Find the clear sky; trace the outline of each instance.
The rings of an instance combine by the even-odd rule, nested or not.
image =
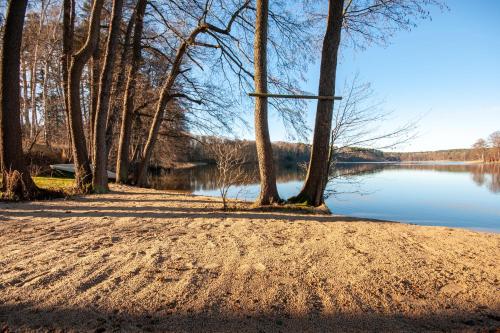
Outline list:
[[[393,119],[388,127],[421,117],[418,127],[418,137],[410,143],[396,150],[415,151],[470,147],[478,138],[485,137],[496,130],[500,130],[500,0],[448,0],[449,11],[432,10],[432,20],[419,21],[418,26],[410,31],[402,31],[392,38],[388,47],[372,46],[363,51],[344,50],[338,67],[337,94],[341,91],[341,83],[358,72],[361,81],[371,83],[379,99],[384,100],[384,108],[393,112]],[[286,140],[286,134],[276,115],[271,115],[270,126],[272,140]],[[310,67],[308,75],[309,80],[303,87],[307,92],[317,93],[319,64]],[[315,102],[309,102],[308,122],[312,125],[314,120]]]

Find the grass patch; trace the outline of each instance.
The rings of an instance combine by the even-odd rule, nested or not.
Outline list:
[[[69,178],[46,177],[32,177],[37,187],[43,191],[38,199],[48,199],[52,198],[63,197],[74,194],[75,179]],[[4,193],[0,190],[0,200],[4,199]],[[2,179],[0,176],[0,188],[1,190],[2,184]]]
[[[62,190],[68,189],[74,187],[75,183],[75,180],[71,178],[46,177],[45,177],[33,177],[33,179],[35,183],[39,188],[46,189],[64,189]],[[0,176],[0,189],[2,186],[2,180]]]
[[[66,178],[44,177],[33,177],[33,179],[35,183],[39,188],[46,189],[68,189],[74,187],[75,183],[75,180],[70,178]]]

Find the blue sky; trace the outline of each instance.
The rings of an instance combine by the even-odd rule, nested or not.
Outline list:
[[[363,82],[370,82],[378,98],[385,101],[383,108],[393,112],[392,120],[386,125],[389,129],[407,121],[422,117],[418,126],[418,137],[409,144],[400,147],[396,150],[415,151],[470,147],[478,138],[486,137],[495,130],[500,130],[500,1],[494,0],[448,0],[449,11],[432,10],[432,20],[419,21],[418,26],[410,31],[402,31],[397,33],[386,47],[372,46],[363,51],[344,50],[338,67],[337,94],[341,91],[343,81],[357,73]],[[273,141],[288,139],[286,134],[276,115],[272,115],[270,121],[271,137]],[[302,88],[312,93],[317,91],[319,72],[319,65],[315,64],[309,68],[308,81]],[[308,123],[312,125],[314,120],[315,102],[309,102]]]

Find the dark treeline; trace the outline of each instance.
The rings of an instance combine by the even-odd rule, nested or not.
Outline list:
[[[307,162],[310,156],[311,146],[307,144],[300,143],[280,142],[272,142],[273,160],[277,163],[294,163]],[[200,137],[196,140],[192,140],[186,155],[186,160],[192,162],[205,162],[214,163],[214,158],[212,153],[208,148],[213,140],[220,140],[222,139],[211,137]],[[257,150],[255,141],[243,140],[224,140],[226,144],[231,145],[236,143],[239,143],[242,149],[241,154],[246,163],[257,163],[258,161]]]
[[[434,151],[422,152],[394,153],[386,153],[385,155],[387,159],[394,159],[402,161],[472,161],[492,163],[500,162],[500,131],[496,131],[489,135],[488,140],[480,139],[473,144],[471,149],[455,149]]]
[[[483,154],[474,149],[451,149],[449,150],[445,150],[421,152],[388,153],[383,154],[388,160],[411,161],[478,161],[482,161]],[[484,152],[485,162],[493,162],[497,161],[495,154],[495,149],[491,148],[487,148]]]

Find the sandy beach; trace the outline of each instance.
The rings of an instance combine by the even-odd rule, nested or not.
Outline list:
[[[0,332],[47,331],[84,332],[149,331],[174,332],[250,332],[461,331],[500,331],[500,235],[441,227],[428,227],[334,216],[281,212],[260,211],[243,206],[239,211],[221,212],[219,199],[113,185],[111,194],[80,197],[70,200],[17,203],[0,203]]]

